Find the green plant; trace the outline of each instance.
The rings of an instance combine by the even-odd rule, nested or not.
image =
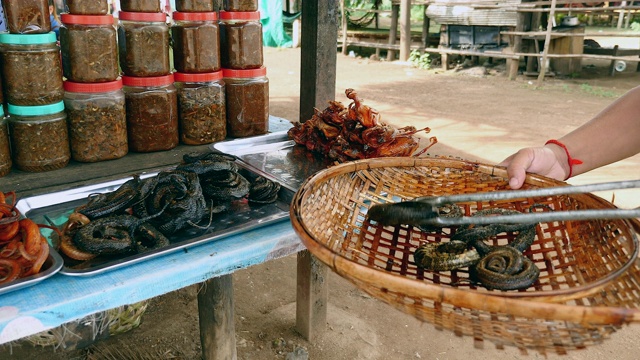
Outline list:
[[[610,98],[614,98],[620,96],[617,92],[597,87],[594,87],[588,84],[581,84],[580,86],[580,90],[585,93],[591,94],[596,96]]]
[[[640,31],[640,23],[633,21],[630,25],[631,30],[634,31]]]
[[[422,69],[430,69],[431,60],[428,53],[424,53],[422,54],[417,50],[413,50],[410,54],[409,58],[409,62],[415,67]]]

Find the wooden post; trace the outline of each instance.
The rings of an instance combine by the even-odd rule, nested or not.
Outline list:
[[[545,75],[546,70],[547,56],[549,50],[551,39],[551,34],[553,26],[553,22],[555,14],[556,0],[552,0],[548,18],[547,31],[546,29],[545,42],[542,57],[542,66],[540,66],[539,73],[537,81],[537,86],[541,86]]]
[[[297,270],[297,289],[296,312],[296,329],[307,340],[312,341],[323,331],[326,325],[327,309],[328,287],[327,281],[328,267],[312,256],[307,249],[298,253]]]
[[[444,24],[440,26],[440,38],[438,48],[449,48],[449,44],[448,25]],[[442,70],[448,70],[448,54],[446,53],[440,53],[441,57],[441,62]]]
[[[398,21],[400,10],[400,5],[392,3],[391,20],[388,43],[389,45],[393,45],[396,43],[397,33]],[[395,60],[395,51],[390,48],[387,52],[387,61],[391,61]]]
[[[202,356],[204,360],[233,360],[237,358],[236,348],[235,333],[233,292],[232,274],[228,274],[208,280],[199,285],[198,294],[198,306],[200,329],[200,335],[202,347]]]
[[[304,20],[302,24],[301,60],[300,106],[300,121],[303,122],[311,118],[314,112],[314,107],[322,109],[326,107],[328,101],[335,99],[336,68],[336,49],[338,29],[338,0],[327,0],[323,1],[302,1],[301,15]]]
[[[348,54],[347,53],[347,36],[348,24],[345,7],[345,0],[340,0],[341,14],[342,37],[342,49],[341,53],[344,55]]]
[[[622,26],[624,22],[625,14],[626,10],[623,9],[618,11],[618,16],[617,29],[622,29]],[[622,1],[620,6],[624,7],[627,5],[626,2],[627,1]]]
[[[423,8],[423,18],[422,35],[421,39],[422,45],[425,49],[429,47],[429,36],[430,20],[428,16],[427,17],[426,12],[428,5],[424,5]]]
[[[404,62],[408,61],[410,52],[411,40],[411,0],[401,0],[400,17],[400,47],[399,60]]]

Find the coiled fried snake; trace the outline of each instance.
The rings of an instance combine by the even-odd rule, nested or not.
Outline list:
[[[533,284],[538,279],[540,272],[539,268],[528,258],[523,255],[520,251],[510,246],[496,246],[488,253],[482,257],[476,265],[469,268],[471,279],[480,283],[488,289],[505,290],[514,290],[527,288]]]
[[[488,289],[505,290],[514,290],[527,288],[535,283],[539,276],[540,270],[530,259],[524,256],[522,252],[529,248],[535,239],[536,224],[492,224],[488,225],[465,226],[458,229],[455,235],[451,237],[452,241],[464,241],[474,247],[481,256],[480,260],[475,264],[469,267],[470,278]],[[490,246],[483,241],[502,232],[519,232],[513,242],[506,246]],[[518,211],[498,208],[477,211],[473,216],[507,215],[520,214]],[[532,205],[531,210],[539,205]]]

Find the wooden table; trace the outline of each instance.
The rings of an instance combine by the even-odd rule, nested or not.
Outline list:
[[[71,276],[59,273],[31,286],[0,294],[0,344],[15,340],[77,320],[93,314],[156,297],[195,284],[202,284],[198,296],[201,336],[204,359],[227,359],[236,358],[232,277],[234,271],[299,252],[305,249],[286,218],[267,226],[213,241],[196,245],[171,253],[126,266],[88,276]],[[0,180],[1,191],[15,190],[19,197],[38,195],[127,177],[135,173],[139,174],[173,166],[179,163],[183,153],[207,151],[209,145],[201,146],[181,146],[169,151],[145,154],[130,154],[118,160],[91,164],[71,163],[66,168],[44,173],[27,173],[16,170]],[[270,131],[287,130],[292,124],[288,120],[271,116],[270,121]],[[309,312],[301,312],[299,323],[314,324],[303,316]],[[309,298],[303,290],[299,295],[299,301],[303,303]],[[311,277],[303,271],[299,271],[302,281]],[[306,280],[309,287],[313,283]]]

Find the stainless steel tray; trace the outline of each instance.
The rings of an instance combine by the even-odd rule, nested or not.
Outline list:
[[[171,243],[168,247],[140,254],[125,256],[99,256],[94,259],[81,262],[70,259],[63,255],[64,265],[60,270],[61,274],[73,276],[90,276],[126,266],[199,244],[219,239],[288,219],[289,215],[289,205],[294,193],[285,188],[281,188],[278,199],[274,204],[250,204],[245,201],[234,201],[230,210],[220,214],[214,215],[213,221],[209,227],[204,229],[192,228],[181,231],[169,237]],[[86,203],[89,194],[112,192],[132,177],[122,179],[89,186],[25,198],[18,201],[17,208],[27,217],[39,223],[52,225],[62,229],[68,217],[77,206]],[[240,172],[249,179],[254,179],[257,175],[243,167]],[[158,172],[144,175],[140,177],[155,176]],[[203,220],[200,225],[207,224]]]
[[[211,145],[212,150],[235,156],[249,169],[254,172],[279,183],[294,193],[298,190],[303,181],[317,172],[326,168],[333,163],[333,161],[309,152],[304,146],[296,145],[294,141],[289,139],[286,131],[282,131],[254,137],[219,142]]]
[[[36,284],[50,277],[60,271],[63,266],[63,258],[50,246],[49,256],[45,261],[39,273],[15,280],[6,284],[0,285],[0,295],[13,291],[35,285]]]

